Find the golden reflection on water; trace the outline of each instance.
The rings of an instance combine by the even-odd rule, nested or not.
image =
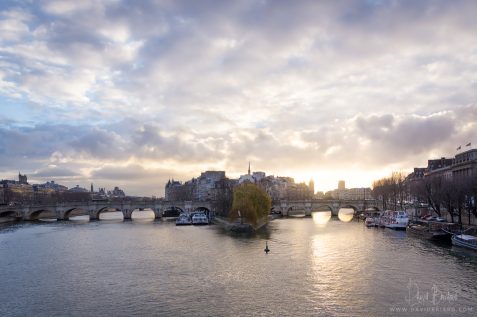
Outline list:
[[[329,211],[319,211],[315,212],[312,212],[312,218],[315,224],[320,226],[324,226],[328,223],[331,218],[331,212]]]
[[[353,218],[354,210],[351,208],[341,208],[338,213],[338,218],[343,222],[350,222]]]

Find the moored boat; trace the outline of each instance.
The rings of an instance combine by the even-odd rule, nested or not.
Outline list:
[[[408,225],[409,221],[409,217],[405,211],[386,211],[384,215],[384,226],[387,228],[398,230],[405,230]]]
[[[205,225],[209,224],[209,222],[207,216],[203,213],[195,213],[192,217],[192,224],[195,225]]]
[[[365,220],[365,226],[368,227],[373,227],[377,226],[377,224],[374,218],[370,217],[367,217]]]
[[[466,234],[454,234],[451,239],[453,245],[466,248],[477,251],[477,236],[470,235]]]
[[[189,215],[185,213],[181,213],[177,219],[176,220],[176,226],[185,225],[191,225],[192,223],[191,219]]]
[[[434,241],[446,241],[450,242],[452,235],[457,229],[457,224],[450,223],[446,223],[430,221],[420,221],[416,223],[411,223],[407,226],[406,230],[408,233],[421,238]]]

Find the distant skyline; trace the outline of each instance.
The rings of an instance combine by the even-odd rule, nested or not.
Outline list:
[[[93,0],[71,1],[6,1],[0,2],[0,179],[16,177],[19,170],[34,182],[56,181],[69,186],[121,187],[128,194],[162,196],[167,179],[187,180],[207,170],[225,170],[231,179],[246,173],[251,160],[252,171],[261,171],[278,176],[292,176],[297,182],[314,180],[316,190],[326,191],[336,188],[339,180],[344,178],[347,187],[369,187],[373,180],[388,175],[394,170],[410,171],[414,167],[425,167],[428,159],[453,156],[468,143],[477,144],[477,1],[371,1],[149,1]]]

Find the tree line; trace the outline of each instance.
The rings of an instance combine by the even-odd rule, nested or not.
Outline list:
[[[382,178],[373,182],[373,193],[374,197],[382,202],[384,209],[404,209],[405,206],[412,206],[417,207],[423,205],[427,205],[430,211],[441,217],[444,210],[449,214],[452,222],[462,223],[463,217],[467,217],[470,225],[472,215],[477,218],[477,177],[473,176],[460,176],[432,175],[420,178],[406,177],[409,176],[402,172],[394,172],[388,177]]]

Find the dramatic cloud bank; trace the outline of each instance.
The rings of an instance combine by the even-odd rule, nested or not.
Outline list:
[[[332,189],[342,177],[351,186],[369,186],[371,180],[397,169],[408,170],[416,166],[424,166],[428,158],[454,155],[456,146],[476,140],[477,130],[477,3],[473,1],[243,1],[69,1],[46,0],[42,1],[5,1],[0,6],[0,178],[13,178],[19,169],[37,182],[53,179],[67,185],[121,186],[130,194],[161,195],[167,178],[188,179],[207,169],[225,169],[231,177],[244,173],[250,159],[253,169],[279,175],[289,175],[306,181],[313,177],[319,189]]]

